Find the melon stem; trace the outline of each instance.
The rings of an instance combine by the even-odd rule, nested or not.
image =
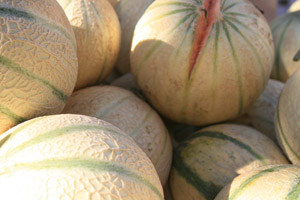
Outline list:
[[[293,60],[294,61],[296,62],[299,61],[300,57],[300,50],[299,50],[294,57]]]
[[[205,7],[199,9],[202,13],[198,19],[197,22],[193,45],[191,55],[190,61],[190,65],[188,77],[190,79],[191,75],[199,57],[203,49],[207,42],[208,37],[211,31],[213,24],[217,21],[220,14],[220,0],[204,0],[203,6]]]

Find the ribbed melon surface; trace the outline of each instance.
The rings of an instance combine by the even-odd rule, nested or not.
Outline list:
[[[73,28],[77,43],[78,66],[79,68],[75,89],[79,89],[102,82],[112,70],[116,61],[119,52],[120,46],[121,30],[118,18],[113,8],[107,0],[57,0],[63,8]]]
[[[74,92],[67,103],[63,112],[66,113],[81,114],[99,118],[108,122],[116,126],[122,130],[135,140],[136,142],[148,156],[153,163],[158,173],[162,184],[165,184],[168,177],[172,158],[172,147],[170,137],[166,128],[156,111],[132,93],[124,89],[112,86],[94,86]]]
[[[241,175],[237,177],[221,191],[215,199],[216,200],[248,200],[252,199],[267,200],[298,200],[300,197],[300,170],[299,166],[291,165],[277,165],[273,166],[268,166],[257,169]]]
[[[205,199],[208,200],[213,199],[221,189],[238,175],[265,165],[274,164],[287,164],[288,162],[274,142],[264,135],[252,128],[240,125],[228,124],[222,124],[209,127],[201,130],[191,135],[182,143],[177,146],[174,152],[171,173],[169,179],[169,186],[171,194],[175,200]]]
[[[50,114],[58,114],[63,108],[66,101],[74,89],[77,75],[78,65],[76,53],[76,42],[74,34],[70,24],[63,10],[55,0],[4,0],[0,2],[0,19],[1,23],[0,34],[1,35],[0,46],[0,133],[17,124],[26,120],[39,116]]]
[[[1,198],[6,199],[38,200],[43,199],[57,199],[61,200],[68,199],[76,200],[125,199],[147,199],[151,200],[156,199],[163,199],[162,187],[154,167],[151,162],[145,154],[135,143],[132,139],[119,129],[108,123],[95,118],[81,115],[53,115],[34,119],[19,125],[9,130],[8,134],[10,137],[5,141],[0,150],[0,188]]]
[[[189,0],[155,0],[147,9],[136,25],[131,50],[131,70],[144,94],[154,107],[164,116],[177,122],[193,125],[207,125],[231,119],[241,115],[259,96],[263,92],[270,75],[274,58],[274,50],[272,36],[269,25],[259,10],[247,0],[201,0],[197,1]]]

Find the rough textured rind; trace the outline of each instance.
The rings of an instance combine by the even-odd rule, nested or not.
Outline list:
[[[225,187],[222,190],[217,196],[214,200],[243,200],[248,199],[279,200],[283,199],[290,200],[296,200],[300,198],[299,185],[300,174],[300,170],[299,166],[291,165],[272,165],[270,166],[262,167],[258,169],[248,172],[237,177],[229,184]]]
[[[231,119],[240,115],[256,100],[263,91],[269,78],[274,58],[274,50],[272,37],[269,25],[261,13],[250,2],[242,0],[222,0],[219,19],[213,26],[203,50],[200,55],[191,75],[189,77],[189,65],[192,47],[197,19],[206,13],[200,10],[203,6],[203,1],[182,0],[177,1],[171,0],[155,0],[148,8],[139,21],[135,29],[131,50],[131,70],[139,86],[151,104],[164,116],[178,122],[194,125],[205,125]]]
[[[119,21],[114,9],[106,0],[58,0],[61,6],[63,7],[75,33],[77,44],[77,50],[79,70],[75,89],[79,89],[102,82],[112,70],[116,61],[119,52],[120,46],[121,30]]]
[[[293,59],[299,49],[300,43],[300,10],[295,12],[286,13],[280,16],[275,19],[270,23],[274,40],[275,48],[275,60],[274,65],[271,76],[273,78],[281,81],[286,82],[291,75],[299,68],[299,63],[294,61]]]
[[[205,199],[209,200],[214,198],[221,189],[238,175],[250,171],[259,167],[271,164],[288,164],[288,162],[274,142],[259,132],[252,128],[240,125],[226,124],[222,124],[209,127],[201,130],[191,135],[182,143],[178,145],[174,151],[172,167],[169,179],[169,185],[172,196],[175,200],[184,199],[198,199],[200,200]]]
[[[281,147],[289,159],[293,164],[300,164],[300,146],[299,142],[300,138],[300,127],[299,123],[300,117],[300,108],[299,103],[300,95],[300,72],[298,69],[291,78],[286,83],[279,98],[275,116],[275,123],[276,137]]]
[[[264,91],[251,107],[247,110],[245,114],[238,118],[230,122],[251,126],[259,131],[263,133],[273,140],[276,141],[275,125],[274,124],[276,107],[282,89],[283,89],[284,85],[283,83],[275,80],[270,79],[266,88]]]
[[[168,178],[172,157],[172,147],[170,137],[166,128],[156,111],[140,99],[130,92],[124,89],[112,86],[95,86],[76,91],[72,95],[63,111],[65,113],[81,114],[99,118],[108,122],[116,126],[122,130],[135,140],[135,141],[148,156],[156,168],[162,184],[164,185]]]
[[[119,129],[108,123],[98,119],[81,115],[54,115],[30,120],[9,130],[11,136],[2,146],[0,152],[0,191],[2,198],[7,199],[39,200],[42,199],[81,199],[79,200],[98,199],[163,199],[162,188],[158,177],[154,167],[151,162],[145,154],[135,143],[132,139]]]
[[[117,70],[123,74],[130,72],[130,51],[134,30],[134,29],[138,21],[145,11],[146,9],[154,0],[122,0],[115,4],[115,9],[117,14],[120,21],[122,31],[121,40],[121,45],[119,55],[117,60],[116,65]]]
[[[71,26],[63,10],[55,0],[24,0],[20,1],[14,0],[2,0],[0,3],[0,19],[1,23],[0,34],[0,85],[1,89],[0,96],[0,133],[21,122],[39,116],[60,113],[64,106],[67,99],[71,94],[74,88],[77,76],[78,64],[76,52],[76,40]]]

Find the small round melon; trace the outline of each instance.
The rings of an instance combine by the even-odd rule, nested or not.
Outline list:
[[[292,77],[288,80],[283,89],[278,102],[275,117],[275,125],[276,135],[278,142],[285,153],[291,162],[298,165],[300,164],[300,123],[299,125],[300,119],[300,70],[297,70]]]
[[[123,74],[130,72],[130,50],[133,36],[135,27],[138,21],[145,11],[146,9],[154,0],[120,0],[119,2],[115,4],[115,9],[120,21],[122,31],[121,42],[120,52],[116,63],[116,69]]]
[[[77,81],[75,89],[83,88],[92,85],[96,85],[104,80],[112,70],[116,61],[119,52],[120,46],[121,30],[118,18],[113,8],[107,0],[58,0],[58,1],[65,11],[67,16],[70,21],[75,33],[77,44],[77,50],[79,69]]]
[[[275,19],[270,23],[274,40],[275,48],[275,60],[273,70],[271,76],[274,79],[279,80],[285,83],[289,78],[299,67],[299,63],[294,61],[294,58],[299,49],[300,43],[300,11],[286,13],[280,16]]]
[[[266,166],[249,172],[241,175],[237,177],[220,192],[214,200],[250,200],[254,199],[265,200],[299,200],[299,190],[300,168],[299,166],[291,165],[273,165],[271,166]]]
[[[276,141],[275,125],[274,126],[275,113],[277,104],[280,94],[281,91],[284,86],[282,82],[270,79],[266,88],[259,98],[255,102],[246,112],[245,114],[231,122],[251,126],[256,129],[262,133],[263,133],[273,140]]]
[[[201,200],[211,200],[217,195],[220,190],[237,176],[253,169],[270,164],[287,164],[288,162],[274,142],[264,135],[252,128],[240,125],[228,124],[222,124],[209,127],[196,132],[189,137],[182,143],[178,145],[174,151],[172,167],[169,179],[169,187],[171,194],[175,200],[190,200],[194,199]]]
[[[212,124],[232,119],[242,115],[246,110],[260,96],[268,82],[274,59],[274,49],[271,31],[266,19],[257,8],[247,0],[205,0],[201,1],[189,0],[155,0],[147,9],[136,25],[131,48],[131,71],[143,93],[149,101],[163,116],[179,123],[199,126]]]
[[[164,185],[168,177],[172,158],[172,149],[170,137],[164,124],[157,113],[147,104],[132,93],[124,89],[111,86],[94,86],[74,92],[67,103],[63,112],[68,113],[81,114],[99,118],[108,122],[116,126],[132,137],[141,148],[148,156],[154,165],[160,178],[162,184]]]
[[[65,199],[96,200],[108,199],[163,200],[163,191],[157,174],[153,165],[143,151],[138,147],[134,141],[118,128],[108,123],[98,119],[81,115],[54,115],[33,119],[19,125],[8,131],[8,139],[5,141],[1,141],[2,145],[0,152],[0,187],[1,199],[39,200],[44,199],[57,199],[61,200]]]
[[[0,134],[17,124],[35,117],[52,114],[56,114],[61,112],[68,98],[71,94],[74,88],[78,71],[78,64],[76,52],[76,42],[73,30],[63,10],[55,0],[24,0],[20,1],[14,0],[0,2],[0,17],[1,21],[0,36],[1,36],[0,49]]]

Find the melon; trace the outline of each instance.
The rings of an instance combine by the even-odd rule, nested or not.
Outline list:
[[[300,123],[299,125],[300,117],[300,101],[299,103],[300,95],[300,70],[297,70],[292,77],[288,80],[283,89],[280,96],[277,107],[275,115],[275,125],[276,135],[278,142],[285,153],[291,162],[298,165],[300,164],[300,142],[299,144],[300,136]]]
[[[76,90],[82,88],[92,85],[100,84],[109,74],[112,70],[117,59],[120,47],[121,31],[119,20],[113,8],[107,0],[57,0],[63,8],[74,30],[77,43],[78,67],[79,68],[77,80],[75,88]]]
[[[169,187],[171,195],[175,200],[211,200],[217,195],[220,190],[237,176],[253,169],[270,164],[288,164],[288,162],[274,142],[264,135],[252,128],[240,125],[228,124],[221,124],[208,127],[200,130],[193,134],[175,148],[174,153],[172,167],[169,179]]]
[[[0,168],[0,191],[2,199],[16,199],[29,200],[52,199],[78,199],[82,200],[119,199],[154,200],[158,199],[163,200],[163,191],[157,174],[153,165],[143,151],[138,147],[134,141],[118,128],[108,123],[98,119],[81,115],[53,115],[33,119],[19,125],[9,130],[5,141],[1,141],[0,157],[1,161]]]
[[[121,42],[120,52],[117,61],[116,66],[117,70],[123,74],[130,72],[130,50],[134,31],[135,27],[136,24],[145,11],[146,9],[154,0],[121,0],[116,4],[115,5],[115,9],[120,21],[122,31]]]
[[[99,118],[99,119],[104,120],[116,126],[122,130],[127,134],[134,139],[134,140],[148,156],[154,165],[158,174],[162,184],[164,184],[168,178],[172,157],[172,147],[170,138],[167,129],[157,113],[147,104],[132,93],[124,89],[111,86],[95,86],[79,90],[73,93],[67,103],[63,112],[66,113],[81,114]]]
[[[298,0],[296,0],[296,1],[292,3],[288,10],[288,12],[292,12],[299,11],[300,9],[300,1]]]
[[[299,63],[295,62],[294,57],[297,52],[298,52],[300,43],[300,11],[286,13],[278,17],[271,22],[271,27],[273,35],[275,47],[275,60],[271,78],[286,82],[289,78],[299,67]]]
[[[272,68],[274,57],[274,50],[271,30],[265,18],[255,6],[246,0],[201,0],[197,1],[189,0],[156,0],[148,8],[138,22],[135,29],[131,50],[131,70],[139,86],[149,101],[163,116],[177,122],[193,125],[206,125],[231,119],[241,115],[259,96],[263,91],[268,81]]]
[[[282,82],[270,79],[266,88],[256,102],[247,110],[245,114],[238,118],[230,122],[251,126],[267,136],[276,142],[275,123],[274,125],[275,114],[276,108],[280,93],[284,86]]]
[[[268,21],[272,21],[277,15],[278,0],[250,0],[257,8],[261,10],[261,11],[264,15]]]
[[[0,113],[0,134],[19,123],[40,116],[60,113],[65,105],[74,88],[78,71],[78,64],[76,52],[76,42],[73,30],[63,10],[55,0],[24,0],[20,1],[14,0],[5,0],[0,2],[0,16],[1,24],[0,33],[1,37],[0,48]]]
[[[300,168],[299,166],[291,165],[274,165],[270,166],[266,166],[249,172],[241,175],[237,177],[220,192],[214,200],[246,200],[250,199],[273,200],[284,200],[282,199],[291,200],[299,200],[299,190]]]

